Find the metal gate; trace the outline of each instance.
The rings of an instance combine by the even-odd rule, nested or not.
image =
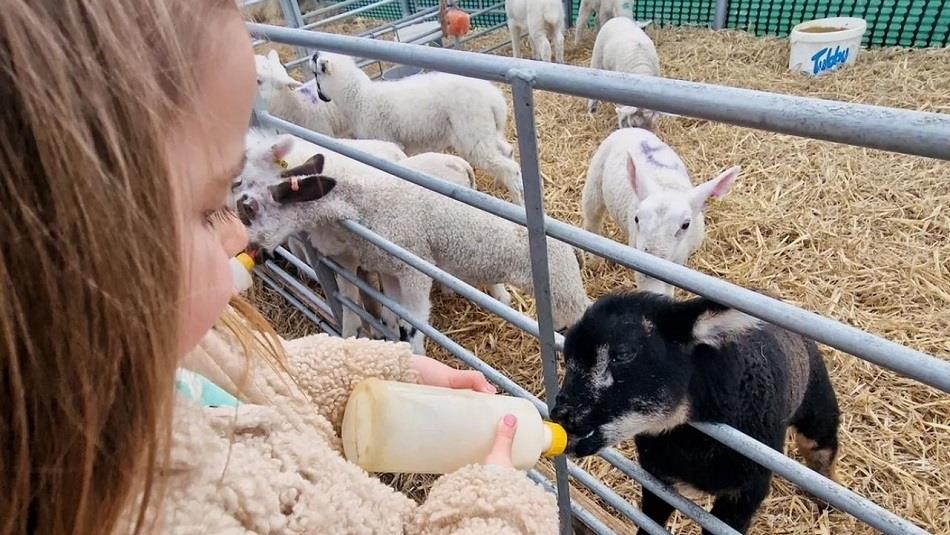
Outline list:
[[[384,328],[358,305],[337,292],[334,274],[349,281],[472,368],[477,369],[510,394],[530,399],[545,416],[558,391],[555,354],[564,339],[553,331],[548,275],[546,235],[764,320],[946,392],[950,392],[950,363],[819,315],[645,253],[545,216],[539,168],[533,97],[535,88],[776,132],[950,161],[950,115],[937,114],[815,99],[676,80],[620,74],[575,67],[256,24],[248,24],[253,35],[276,42],[478,78],[511,85],[525,195],[525,207],[519,207],[490,196],[384,160],[260,111],[255,114],[260,125],[276,128],[528,228],[538,321],[519,313],[356,222],[346,221],[344,227],[540,340],[544,367],[545,403],[446,336],[333,261],[307,246],[306,262],[281,249],[276,253],[322,286],[326,302],[272,260],[265,263],[257,272],[292,303],[307,311],[300,299],[308,300],[324,314],[306,313],[331,334],[336,327],[324,317],[339,320],[345,306],[379,329]],[[775,472],[815,496],[886,534],[924,534],[922,529],[733,428],[723,424],[691,423],[693,427]],[[534,470],[528,475],[558,495],[562,533],[571,533],[572,514],[597,533],[613,533],[598,517],[569,499],[569,478],[591,490],[625,517],[651,534],[669,533],[596,478],[562,457],[555,460],[556,485]],[[612,448],[600,453],[609,463],[714,534],[738,533]],[[295,293],[281,289],[279,282],[289,285]]]

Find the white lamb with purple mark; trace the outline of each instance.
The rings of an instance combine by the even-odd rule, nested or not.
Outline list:
[[[705,229],[704,214],[710,198],[723,198],[740,174],[740,167],[734,166],[708,181],[694,187],[685,165],[673,149],[648,130],[636,128],[626,128],[615,131],[600,144],[590,163],[582,198],[583,229],[600,234],[605,216],[609,213],[617,225],[627,232],[629,245],[652,255],[684,265],[689,257],[702,244]],[[672,286],[637,272],[638,289],[672,295]],[[601,261],[596,256],[592,263]]]
[[[318,97],[314,81],[301,83],[290,76],[282,64],[276,51],[271,50],[267,56],[255,55],[258,89],[257,106],[264,109],[272,115],[320,133],[337,137],[349,137],[350,133],[346,123],[334,104],[321,101]]]

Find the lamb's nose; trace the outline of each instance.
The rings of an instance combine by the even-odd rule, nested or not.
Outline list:
[[[236,207],[239,218],[245,226],[249,226],[259,210],[259,204],[255,199],[249,198],[245,193],[238,201]]]

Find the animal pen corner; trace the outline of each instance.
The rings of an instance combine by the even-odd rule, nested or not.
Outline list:
[[[530,399],[545,416],[557,390],[556,355],[564,339],[552,330],[545,236],[551,237],[727,305],[943,391],[950,392],[950,366],[946,362],[841,323],[610,241],[545,215],[534,110],[535,90],[554,91],[737,125],[950,161],[950,116],[828,101],[688,82],[599,73],[580,68],[474,54],[455,50],[419,49],[411,44],[439,44],[439,30],[399,43],[311,32],[348,17],[361,16],[381,21],[361,37],[378,38],[437,16],[437,0],[345,0],[302,13],[296,0],[281,0],[288,28],[250,24],[255,36],[301,48],[330,51],[378,62],[395,63],[500,82],[511,86],[525,192],[524,209],[484,194],[447,183],[374,156],[265,113],[258,113],[258,121],[382,170],[407,181],[471,205],[528,228],[538,314],[535,320],[499,302],[355,221],[346,222],[345,228],[540,340],[546,401],[540,399],[431,325],[412,316],[402,305],[304,243],[305,260],[279,248],[276,255],[298,269],[305,280],[298,279],[274,261],[266,261],[257,274],[326,332],[337,333],[344,307],[358,314],[366,327],[398,339],[357,303],[340,294],[334,278],[338,275],[396,314],[467,365],[482,372],[509,393]],[[864,46],[947,46],[950,12],[944,1],[924,0],[864,3],[821,0],[758,1],[663,0],[636,3],[634,17],[661,25],[696,25],[745,29],[760,35],[785,35],[795,23],[821,16],[860,16],[869,20]],[[736,450],[816,496],[884,533],[927,533],[919,527],[728,426],[696,422],[694,428]],[[605,520],[569,496],[569,478],[592,491],[621,515],[649,533],[669,533],[596,478],[570,461],[558,459],[554,483],[538,470],[528,475],[559,496],[563,532],[570,533],[572,515],[598,534],[614,532]],[[610,465],[654,493],[712,533],[737,533],[706,511],[611,448],[601,455]],[[504,27],[504,3],[474,0],[460,5],[475,15],[473,25],[485,34]],[[322,298],[311,288],[314,281],[322,289]],[[831,116],[825,112],[832,103],[838,111]],[[570,4],[575,17],[580,2]]]

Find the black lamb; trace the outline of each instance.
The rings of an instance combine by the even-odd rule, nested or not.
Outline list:
[[[799,450],[810,468],[832,478],[838,447],[839,407],[821,354],[813,341],[703,298],[677,301],[662,295],[641,292],[606,296],[595,303],[566,334],[564,353],[567,371],[551,417],[569,432],[568,455],[589,456],[606,447],[634,437],[641,466],[670,485],[685,485],[716,496],[711,513],[744,534],[770,487],[771,472],[689,426],[688,421],[725,423],[782,452],[787,426],[795,426]],[[674,508],[644,488],[641,510],[663,526]]]

